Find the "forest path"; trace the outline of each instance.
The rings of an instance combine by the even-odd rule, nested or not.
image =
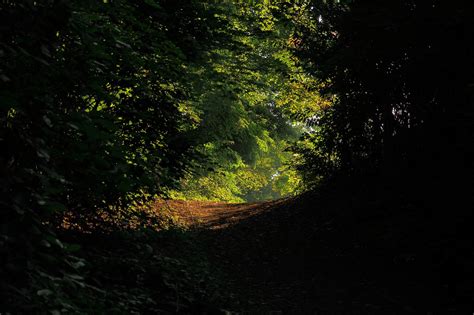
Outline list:
[[[214,270],[219,273],[229,294],[229,305],[234,314],[285,314],[317,313],[319,309],[308,309],[308,305],[315,305],[315,301],[307,302],[307,284],[312,282],[315,272],[309,279],[306,266],[310,261],[304,251],[306,247],[303,243],[307,242],[303,225],[294,202],[288,198],[282,200],[238,204],[232,203],[192,201],[167,201],[166,206],[188,226],[194,231],[199,243],[203,245]],[[161,201],[158,206],[162,207],[165,202]]]
[[[180,200],[158,201],[156,207],[160,208],[165,206],[187,226],[196,229],[223,229],[239,222],[250,218],[283,203],[284,199],[281,200],[249,203],[234,203],[203,201],[184,201]]]
[[[393,265],[394,257],[390,248],[381,250],[382,246],[365,241],[364,234],[368,240],[376,239],[373,235],[384,229],[364,218],[365,225],[356,227],[352,224],[342,224],[334,199],[330,206],[321,204],[316,197],[294,199],[284,199],[273,201],[239,204],[193,201],[168,201],[168,206],[194,233],[197,242],[202,245],[212,267],[222,280],[221,290],[229,296],[225,307],[235,314],[385,314],[417,313],[415,304],[423,300],[416,292],[428,292],[426,297],[433,297],[430,286],[407,282],[406,270],[397,267],[387,274],[387,269]],[[408,278],[421,274],[418,268]],[[426,304],[434,304],[428,300]]]

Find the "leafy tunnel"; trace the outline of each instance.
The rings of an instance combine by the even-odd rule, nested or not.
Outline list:
[[[98,314],[107,313],[130,314],[264,314],[273,312],[295,314],[423,314],[472,312],[474,305],[472,235],[474,108],[474,7],[470,1],[441,2],[437,1],[299,0],[2,0],[0,10],[0,314]]]

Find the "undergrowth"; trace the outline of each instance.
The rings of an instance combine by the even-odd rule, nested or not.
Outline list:
[[[0,305],[0,312],[7,314],[29,313],[44,314],[156,314],[178,313],[185,314],[215,312],[224,299],[224,295],[219,290],[220,285],[218,273],[210,268],[204,249],[193,237],[194,233],[169,214],[162,211],[160,221],[165,223],[159,229],[147,226],[141,228],[86,232],[76,229],[58,229],[48,241],[43,242],[44,251],[29,261],[26,268],[27,281],[8,281],[6,287],[2,288],[3,301]]]

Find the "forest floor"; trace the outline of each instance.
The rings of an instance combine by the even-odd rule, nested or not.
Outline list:
[[[285,228],[285,234],[281,234],[282,223],[291,221],[289,217],[295,217],[298,212],[293,209],[291,200],[283,200],[237,204],[233,203],[193,201],[166,201],[168,208],[191,230],[195,232],[195,241],[202,243],[209,260],[214,269],[219,271],[227,292],[230,304],[226,307],[233,314],[278,314],[299,313],[306,297],[302,275],[305,261],[301,254],[290,252],[288,241],[295,242],[294,236],[290,239]],[[162,207],[163,201],[157,204],[158,209]],[[295,232],[300,233],[298,228]]]
[[[324,191],[281,200],[241,204],[195,201],[158,201],[151,207],[158,218],[168,211],[178,227],[160,231],[149,230],[110,234],[71,234],[68,242],[81,244],[79,255],[89,264],[87,277],[90,283],[101,287],[106,294],[101,297],[92,292],[94,312],[99,313],[97,304],[107,313],[166,314],[231,314],[236,315],[259,314],[458,314],[472,312],[474,304],[473,272],[467,266],[474,264],[472,244],[471,212],[466,210],[466,216],[448,221],[441,211],[439,215],[433,209],[450,207],[439,199],[417,201],[402,195],[396,190],[386,186],[374,185],[367,190],[350,184],[358,189],[357,193],[329,188]]]
[[[406,273],[405,265],[412,265],[413,255],[408,248],[406,252],[391,252],[378,247],[378,251],[367,256],[367,246],[360,236],[350,237],[354,230],[347,229],[341,234],[341,223],[336,211],[326,212],[320,210],[309,213],[305,210],[318,204],[317,198],[302,198],[242,204],[190,201],[168,201],[168,206],[190,229],[195,231],[195,241],[203,245],[213,270],[218,270],[225,285],[223,289],[230,295],[229,304],[225,307],[234,314],[387,314],[416,313],[429,314],[430,309],[439,309],[434,298],[437,279],[419,280],[426,275],[414,270],[408,274],[417,274],[412,280]],[[384,229],[375,228],[379,233]]]
[[[236,204],[190,201],[170,201],[169,206],[195,233],[195,241],[202,245],[213,270],[219,270],[224,280],[224,288],[231,296],[226,308],[234,314],[436,314],[440,311],[444,314],[458,314],[472,309],[473,297],[471,273],[464,269],[474,258],[467,242],[461,240],[470,238],[457,232],[462,226],[462,220],[449,223],[430,209],[430,205],[411,202],[396,193],[392,195],[389,188],[380,187],[382,194],[359,194],[355,197],[340,199],[339,193],[327,193],[323,201],[316,194],[274,201],[242,204]],[[433,201],[433,209],[440,205]]]

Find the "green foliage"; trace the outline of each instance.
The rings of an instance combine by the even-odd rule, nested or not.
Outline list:
[[[192,159],[192,142],[187,133],[195,122],[185,104],[189,98],[187,67],[218,45],[221,20],[214,9],[198,1],[70,1],[3,1],[0,5],[0,145],[2,149],[0,160],[0,189],[2,212],[0,216],[1,258],[0,277],[2,281],[0,290],[6,306],[0,311],[29,312],[27,308],[40,309],[44,303],[57,306],[69,298],[79,279],[68,277],[67,265],[76,263],[61,248],[52,244],[49,238],[54,237],[53,229],[62,224],[64,213],[81,229],[104,227],[104,218],[114,217],[113,224],[131,218],[124,211],[138,197],[162,194],[166,188],[174,187]],[[57,273],[48,272],[59,269]]]
[[[35,290],[30,296],[26,289],[14,293],[27,295],[22,298],[29,304],[16,305],[17,309],[24,309],[28,307],[29,312],[39,313],[48,312],[53,314],[70,313],[114,313],[180,312],[190,313],[202,304],[209,304],[208,308],[215,307],[222,293],[217,291],[218,281],[218,274],[210,268],[202,249],[191,239],[190,234],[175,226],[158,233],[152,230],[129,231],[124,233],[114,233],[110,235],[66,235],[69,242],[78,242],[82,245],[68,245],[66,250],[68,255],[66,266],[50,255],[57,270],[35,270],[32,279]],[[165,249],[170,245],[181,248],[180,252]]]
[[[277,198],[298,192],[300,185],[299,175],[287,165],[295,157],[286,149],[305,129],[292,121],[307,110],[316,111],[327,105],[326,98],[320,97],[311,86],[316,80],[304,72],[291,50],[295,47],[292,19],[299,14],[300,6],[288,1],[268,2],[171,0],[107,1],[77,0],[7,1],[0,4],[0,190],[2,212],[0,216],[1,295],[6,297],[5,308],[0,311],[27,312],[47,309],[53,313],[86,309],[90,306],[73,297],[75,290],[86,290],[85,296],[92,296],[101,290],[85,280],[87,264],[72,253],[74,245],[61,243],[56,233],[65,227],[91,233],[106,233],[127,228],[156,227],[170,222],[150,222],[146,203],[157,196],[174,195],[186,198],[237,201]],[[145,297],[136,295],[130,301],[145,301]],[[134,310],[130,303],[123,308]]]
[[[261,2],[248,4],[225,1],[219,6],[226,14],[221,16],[231,27],[221,30],[226,39],[220,46],[210,52],[205,63],[201,60],[190,68],[195,75],[195,79],[191,81],[193,93],[189,105],[193,110],[197,122],[196,127],[191,133],[196,144],[196,148],[202,157],[182,181],[180,190],[169,193],[175,198],[236,201],[272,199],[281,197],[284,190],[288,193],[296,191],[297,187],[278,188],[274,185],[275,173],[285,171],[283,165],[291,156],[284,151],[289,143],[297,139],[301,129],[291,123],[291,118],[283,108],[289,103],[293,104],[288,78],[293,77],[292,83],[296,84],[301,79],[293,74],[299,70],[290,52],[288,42],[290,31],[288,17],[284,16],[277,18],[274,6]],[[280,181],[280,187],[286,181]],[[280,93],[285,89],[288,93]]]

